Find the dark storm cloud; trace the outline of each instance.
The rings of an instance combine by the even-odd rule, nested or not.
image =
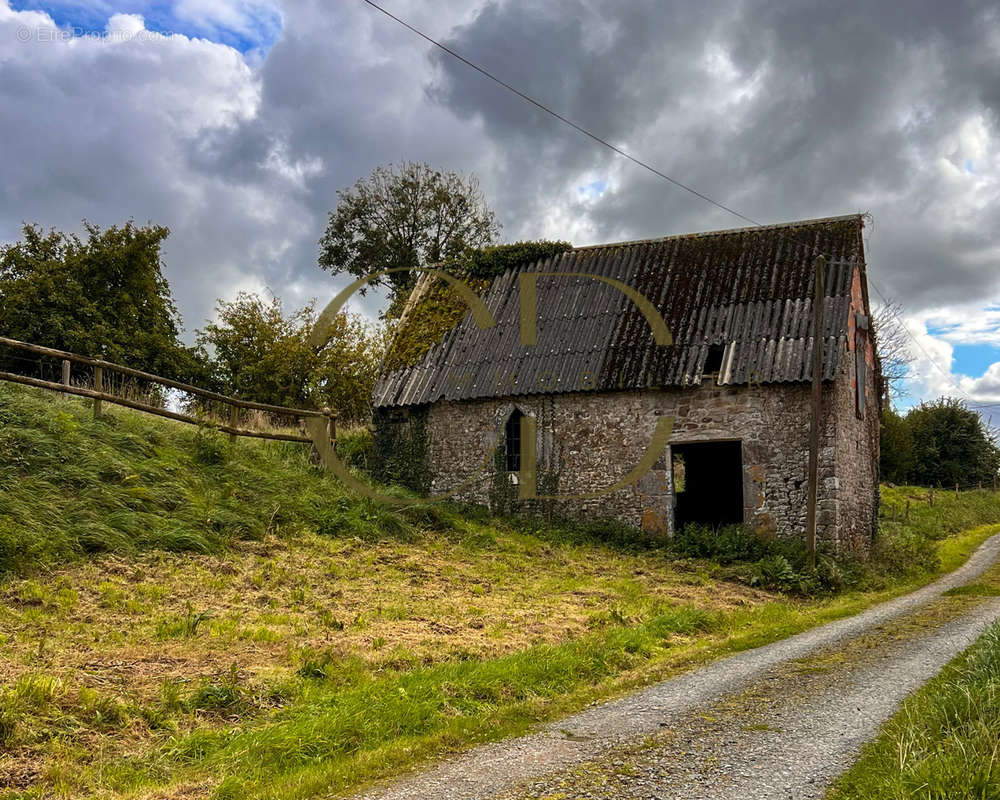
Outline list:
[[[1000,270],[983,270],[983,263],[997,257],[997,183],[971,191],[975,179],[952,140],[982,119],[995,137],[1000,66],[995,8],[985,3],[806,3],[676,4],[674,12],[657,3],[581,2],[572,4],[492,3],[452,34],[447,43],[568,116],[674,176],[765,222],[869,209],[875,217],[873,270],[890,293],[915,306],[955,301],[998,290]],[[564,186],[584,169],[617,171],[614,190],[584,210],[598,232],[641,237],[741,222],[605,153],[441,52],[432,55],[440,71],[432,94],[465,118],[476,119],[493,143],[498,174],[517,174],[517,188],[504,201],[513,210],[519,194],[530,202]],[[954,176],[940,163],[956,155]]]
[[[44,13],[15,13],[0,0],[0,122],[4,151],[0,190],[0,241],[16,238],[21,219],[72,229],[85,217],[101,224],[150,219],[173,229],[166,250],[166,269],[189,329],[201,325],[217,297],[267,286],[296,306],[315,295],[324,303],[341,283],[316,268],[317,243],[337,193],[380,164],[411,159],[478,175],[503,224],[505,238],[568,238],[580,244],[741,225],[740,221],[637,168],[506,92],[359,1],[290,0],[277,10],[284,28],[268,52],[247,57],[220,43],[177,35],[146,42],[44,44],[16,39],[20,27],[46,25]],[[874,280],[914,314],[936,308],[979,310],[1000,297],[997,226],[1000,197],[1000,17],[987,3],[699,2],[583,0],[483,3],[392,1],[391,10],[590,129],[692,186],[764,222],[870,210],[869,259]],[[234,0],[197,0],[216,24],[240,12]],[[114,25],[135,29],[138,20],[121,16]],[[374,315],[377,299],[370,294],[362,307]]]

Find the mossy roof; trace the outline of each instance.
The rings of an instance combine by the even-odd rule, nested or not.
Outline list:
[[[515,267],[475,285],[497,324],[482,331],[454,295],[448,323],[407,359],[388,362],[374,392],[375,406],[401,406],[488,397],[699,384],[711,347],[723,348],[718,384],[802,382],[812,380],[813,260],[818,251],[827,256],[824,326],[823,378],[834,378],[846,340],[854,269],[860,268],[864,293],[863,216],[857,215],[577,248]],[[528,348],[520,343],[519,272],[556,273],[537,278],[537,344]],[[635,304],[618,290],[588,276],[613,278],[642,293],[657,308],[674,338],[671,346],[656,345],[646,319]],[[425,295],[438,303],[440,289]]]

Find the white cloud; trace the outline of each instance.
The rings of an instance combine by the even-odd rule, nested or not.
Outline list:
[[[1000,403],[1000,362],[991,364],[983,375],[977,378],[964,377],[960,380],[962,388],[974,402],[983,403]]]
[[[18,238],[21,219],[73,230],[84,216],[104,226],[132,218],[169,225],[165,268],[189,328],[200,325],[218,296],[231,298],[237,289],[269,287],[293,304],[330,293],[338,282],[316,269],[316,242],[337,193],[379,164],[409,159],[478,174],[509,239],[548,237],[584,244],[733,226],[734,219],[624,161],[491,84],[363,4],[297,0],[178,0],[163,21],[155,4],[135,1],[104,12],[108,36],[42,42],[36,33],[55,24],[42,12],[16,12],[0,0],[0,126],[5,156],[0,167],[0,241]],[[501,3],[399,0],[393,10],[568,116],[683,181],[765,222],[871,209],[877,225],[866,236],[870,273],[908,311],[909,328],[950,377],[946,378],[918,348],[914,397],[954,393],[953,380],[984,396],[993,377],[954,374],[953,347],[997,342],[1000,322],[1000,241],[996,227],[1000,198],[999,35],[986,6],[971,2],[905,9],[889,4],[780,3],[775,0],[693,4],[572,0],[558,9],[540,0]],[[235,35],[251,43],[278,36],[271,49],[247,55],[225,45]],[[148,36],[147,26],[166,30],[172,21],[193,35]],[[372,294],[358,305],[371,314]]]
[[[280,8],[276,3],[265,0],[254,1],[240,0],[180,0],[172,5],[172,11],[177,18],[185,21],[207,34],[217,34],[221,31],[235,32],[251,40],[271,40],[281,28],[282,18]]]
[[[1000,349],[1000,309],[995,305],[979,306],[971,305],[944,307],[903,315],[903,321],[912,338],[908,342],[908,352],[913,361],[904,387],[907,393],[902,403],[904,408],[923,400],[932,400],[942,396],[957,397],[973,404],[1000,403],[1000,363],[991,364],[980,376],[966,374],[956,369],[954,355],[955,347],[987,344]]]
[[[322,167],[319,159],[289,155],[277,139],[267,150],[242,162],[243,175],[220,175],[202,170],[196,155],[215,138],[257,117],[261,107],[260,79],[237,50],[225,45],[181,35],[146,35],[142,16],[116,13],[107,20],[107,37],[75,37],[51,41],[17,32],[55,29],[55,21],[43,13],[14,11],[0,0],[0,129],[5,130],[3,177],[5,191],[0,193],[0,241],[18,238],[21,220],[76,231],[83,217],[102,225],[120,224],[128,218],[168,225],[173,231],[165,246],[166,271],[189,330],[203,323],[217,297],[233,297],[236,288],[256,289],[273,283],[279,290],[286,277],[288,252],[314,236],[310,214],[300,206],[306,180]]]
[[[134,14],[114,14],[109,19],[105,30],[110,34],[121,34],[127,37],[134,37],[141,32],[145,31],[145,23],[142,15]]]

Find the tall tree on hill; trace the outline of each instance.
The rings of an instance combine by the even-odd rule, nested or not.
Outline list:
[[[204,358],[196,351],[183,345],[179,338],[180,320],[168,283],[161,272],[160,245],[169,233],[167,228],[151,224],[139,227],[131,221],[104,229],[85,221],[85,238],[53,230],[46,233],[39,226],[24,224],[22,241],[0,247],[0,335],[115,362],[174,379],[196,381],[204,376]]]
[[[380,166],[349,189],[339,191],[337,207],[330,213],[328,223],[320,242],[319,266],[336,274],[347,273],[358,278],[385,269],[404,267],[411,271],[390,274],[372,283],[388,288],[390,305],[388,316],[398,315],[417,278],[414,268],[433,264],[457,255],[468,249],[485,247],[496,242],[500,226],[485,200],[474,177],[436,170],[425,164],[406,162],[398,166]]]
[[[881,480],[896,484],[904,484],[913,482],[912,477],[915,461],[914,445],[912,431],[906,417],[900,415],[887,404],[882,410],[881,425],[880,460],[880,474]]]

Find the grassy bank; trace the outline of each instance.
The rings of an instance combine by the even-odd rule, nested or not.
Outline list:
[[[309,466],[302,446],[242,441],[231,451],[225,437],[117,410],[96,424],[83,404],[0,385],[0,452],[13,454],[0,467],[0,633],[0,797],[105,796],[305,798],[348,789],[436,754],[524,731],[536,723],[737,650],[753,647],[857,611],[952,568],[998,527],[967,527],[1000,521],[1000,501],[990,493],[968,493],[924,511],[918,490],[890,489],[913,494],[910,517],[880,539],[884,552],[855,590],[811,598],[786,595],[753,585],[757,563],[689,557],[611,525],[578,526],[491,518],[479,511],[451,506],[388,508],[346,494],[335,480]],[[898,554],[928,552],[916,566]]]
[[[878,739],[867,747],[850,771],[837,782],[828,796],[832,800],[978,800],[1000,796],[1000,765],[996,759],[1000,750],[1000,625],[995,625],[971,648],[945,668],[940,674],[905,701],[900,711],[884,726]]]

